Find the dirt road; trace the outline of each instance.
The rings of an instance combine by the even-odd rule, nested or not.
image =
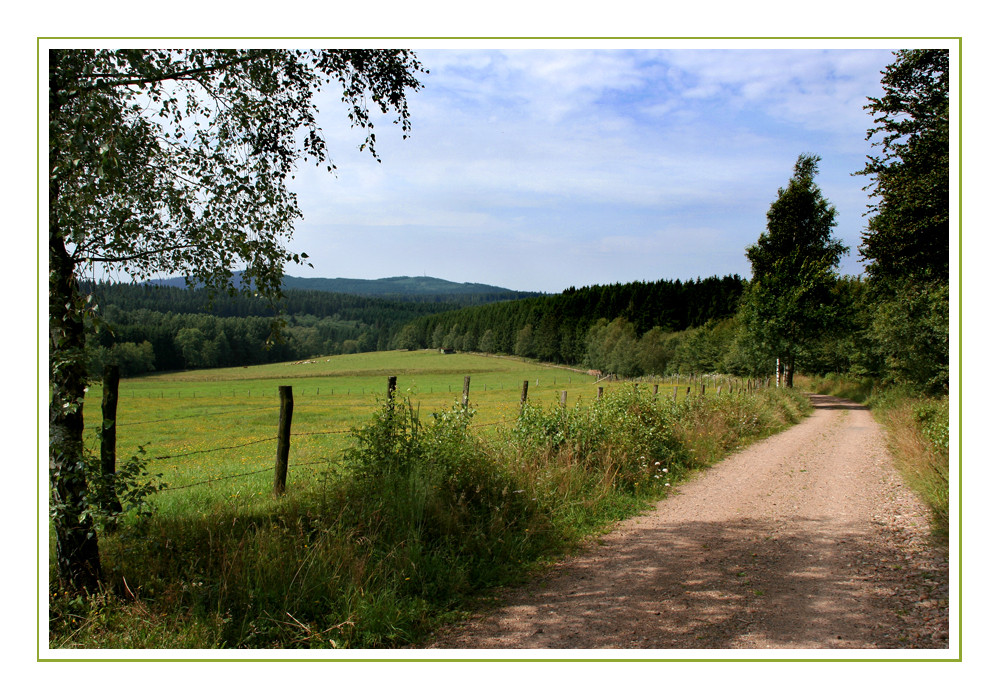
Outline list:
[[[436,635],[430,648],[593,649],[948,648],[947,561],[944,553],[929,547],[926,511],[892,469],[880,429],[864,408],[833,396],[814,396],[815,413],[802,423],[735,455],[679,487],[652,512],[626,522],[581,555],[563,562],[527,587],[506,593],[501,608]]]

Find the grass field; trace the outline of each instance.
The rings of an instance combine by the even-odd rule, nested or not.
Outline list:
[[[127,462],[141,444],[149,465],[168,487],[151,497],[155,512],[148,518],[125,517],[115,529],[99,523],[104,590],[88,597],[50,588],[49,636],[52,648],[381,648],[420,645],[439,624],[465,616],[493,587],[513,584],[617,521],[640,512],[683,480],[728,453],[799,420],[810,408],[803,394],[784,389],[716,393],[714,380],[688,398],[684,385],[657,378],[661,396],[631,381],[609,386],[582,372],[504,357],[426,352],[392,352],[323,358],[307,363],[166,374],[121,382],[118,418],[118,459]],[[292,444],[285,498],[272,497],[280,387],[293,386]],[[100,423],[100,385],[92,387],[84,411],[93,443]],[[470,412],[457,408],[465,375],[471,377]],[[385,402],[387,376],[397,376],[396,401]],[[529,382],[529,407],[519,410],[523,382]],[[558,405],[565,391],[567,408]]]
[[[485,432],[517,415],[523,381],[528,381],[530,402],[543,406],[556,404],[565,390],[568,405],[593,401],[598,391],[594,376],[513,358],[462,354],[446,355],[432,351],[395,351],[319,358],[307,364],[284,363],[251,367],[178,372],[121,380],[118,413],[118,457],[125,460],[143,445],[153,474],[161,474],[167,488],[154,499],[159,511],[187,510],[226,499],[248,501],[270,497],[275,457],[278,411],[278,385],[292,385],[294,401],[288,487],[293,490],[320,479],[351,441],[350,430],[366,421],[376,409],[376,399],[386,394],[388,376],[397,376],[397,389],[422,416],[451,407],[461,396],[464,376],[471,376],[470,405],[476,412],[473,428]],[[92,386],[84,409],[87,426],[100,425],[101,385]],[[97,449],[95,432],[88,428],[92,448]]]

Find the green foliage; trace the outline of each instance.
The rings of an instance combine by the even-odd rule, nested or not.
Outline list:
[[[555,451],[575,467],[607,475],[609,483],[628,492],[651,487],[658,480],[669,481],[689,465],[685,450],[676,434],[676,425],[682,410],[675,402],[658,402],[649,391],[631,387],[611,392],[595,404],[585,407],[578,404],[572,408],[553,407],[547,410],[526,403],[509,435],[509,444],[513,445],[521,462],[539,459]]]
[[[682,331],[670,332],[656,326],[638,338],[633,324],[620,317],[610,322],[602,318],[591,326],[585,338],[586,353],[582,361],[587,367],[620,377],[659,376],[674,374],[702,374],[727,372],[731,364],[728,356],[736,330],[734,320],[711,321],[701,326]]]
[[[586,355],[584,361],[588,367],[625,377],[638,376],[641,371],[639,364],[638,347],[634,325],[620,317],[610,322],[604,319],[598,320],[588,331],[586,337]]]
[[[147,519],[155,512],[151,497],[166,487],[162,480],[162,473],[151,474],[145,447],[139,446],[136,453],[125,459],[117,461],[114,474],[106,474],[102,470],[99,458],[91,455],[87,461],[88,497],[86,503],[86,510],[98,524],[103,524],[105,529],[115,529],[118,523],[128,519]],[[121,509],[107,507],[113,501],[120,505]]]
[[[71,507],[61,499],[50,499],[49,508],[50,519],[55,522],[69,515],[80,522],[101,526],[106,531],[111,531],[127,519],[136,529],[143,526],[138,522],[147,519],[155,512],[150,498],[165,487],[161,480],[162,474],[149,474],[149,463],[144,447],[139,446],[136,453],[125,459],[119,461],[113,474],[103,472],[99,456],[85,453],[83,459],[68,468],[61,467],[64,473],[58,475],[64,480],[72,479],[80,480],[81,499]],[[112,501],[119,507],[111,507]]]
[[[948,400],[942,401],[925,401],[917,404],[913,410],[914,418],[923,437],[926,441],[929,450],[943,456],[947,457],[949,450],[950,435],[949,422],[949,411]]]
[[[283,262],[298,262],[306,256],[284,248],[300,210],[288,182],[299,159],[327,162],[327,147],[316,121],[315,94],[332,82],[341,87],[349,121],[366,130],[361,148],[374,153],[374,127],[367,112],[369,102],[382,111],[395,110],[405,136],[410,127],[405,93],[421,87],[414,76],[422,68],[409,51],[333,51],[228,49],[132,50],[51,50],[49,63],[51,228],[69,243],[77,263],[99,263],[136,278],[165,271],[234,291],[229,271],[244,267],[243,281],[267,297],[280,293]]]
[[[496,351],[496,344],[495,335],[492,329],[486,329],[481,336],[478,347],[479,350],[485,353],[492,353]]]
[[[777,198],[767,212],[767,231],[746,251],[753,270],[753,278],[741,301],[739,316],[740,331],[738,337],[742,346],[736,355],[740,362],[759,372],[766,365],[766,358],[780,358],[789,369],[788,379],[790,383],[798,355],[832,329],[836,316],[831,291],[835,281],[834,269],[848,248],[831,236],[837,212],[822,195],[815,181],[819,159],[817,155],[803,154],[797,160],[792,177],[785,188],[779,188]]]
[[[154,371],[156,367],[156,359],[153,346],[147,339],[139,343],[131,342],[113,343],[110,347],[94,346],[88,347],[87,355],[88,359],[88,372],[90,376],[97,377],[102,375],[106,365],[119,365],[122,377],[131,377]]]
[[[735,337],[736,327],[734,318],[718,322],[711,322],[700,327],[683,333],[676,347],[674,361],[670,366],[671,371],[684,374],[690,373],[699,374],[730,372],[726,357]]]
[[[439,348],[449,328],[461,336],[471,333],[483,351],[511,354],[569,364],[584,364],[588,352],[587,335],[591,328],[602,319],[620,319],[632,325],[634,335],[644,334],[655,327],[667,332],[694,327],[731,316],[735,311],[744,283],[737,275],[685,281],[635,282],[567,289],[562,294],[537,297],[450,311],[421,318],[414,322],[420,347]],[[489,337],[488,350],[484,349],[483,341],[489,330]],[[637,373],[634,362],[627,374]],[[618,354],[630,357],[636,353],[630,351]],[[530,341],[525,329],[531,326]]]
[[[525,538],[537,516],[535,507],[519,488],[513,473],[499,465],[468,429],[475,412],[456,403],[452,409],[434,414],[429,425],[418,421],[409,406],[398,400],[382,403],[373,421],[355,433],[359,443],[345,454],[344,465],[350,475],[349,499],[359,504],[357,527],[389,556],[402,558],[395,567],[413,572],[407,589],[432,598],[448,600],[503,577],[507,561],[528,547]]]
[[[894,296],[879,303],[874,311],[870,334],[878,353],[884,358],[886,379],[915,387],[932,395],[947,392],[949,383],[949,296],[947,283],[923,283],[909,282],[898,289]]]
[[[875,119],[876,126],[868,131],[867,139],[882,152],[869,157],[866,167],[857,174],[872,178],[867,188],[875,202],[869,207],[870,216],[860,249],[870,280],[873,298],[869,303],[868,333],[877,370],[884,378],[934,395],[947,391],[949,383],[948,348],[949,214],[949,51],[936,49],[914,49],[895,52],[896,60],[882,72],[883,97],[870,98],[866,109]]]
[[[870,206],[870,217],[860,250],[870,276],[882,292],[891,293],[896,281],[911,277],[947,283],[949,267],[949,51],[940,49],[912,49],[895,52],[896,60],[882,72],[883,96],[870,99],[865,109],[875,118],[876,126],[868,131],[867,139],[880,149],[880,154],[868,156],[866,167],[857,174],[870,176],[869,192],[875,203]]]
[[[530,357],[534,355],[535,342],[534,341],[534,331],[531,324],[527,324],[522,328],[517,333],[513,350],[515,355],[522,357]]]

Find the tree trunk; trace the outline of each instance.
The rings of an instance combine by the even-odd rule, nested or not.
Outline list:
[[[50,475],[51,515],[56,538],[56,553],[60,586],[66,589],[91,593],[97,591],[102,576],[96,532],[91,517],[84,511],[88,491],[83,444],[83,405],[86,383],[84,301],[80,296],[74,273],[74,264],[58,231],[57,224],[53,222],[50,228],[49,257],[50,290],[49,313],[51,399],[49,413]]]
[[[793,388],[793,379],[795,364],[794,355],[789,361],[787,365],[785,374],[786,380],[786,386],[789,388]]]

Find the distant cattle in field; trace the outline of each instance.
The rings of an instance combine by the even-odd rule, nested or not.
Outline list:
[[[597,377],[601,377],[603,373],[599,370],[587,370],[587,374],[591,376]]]

